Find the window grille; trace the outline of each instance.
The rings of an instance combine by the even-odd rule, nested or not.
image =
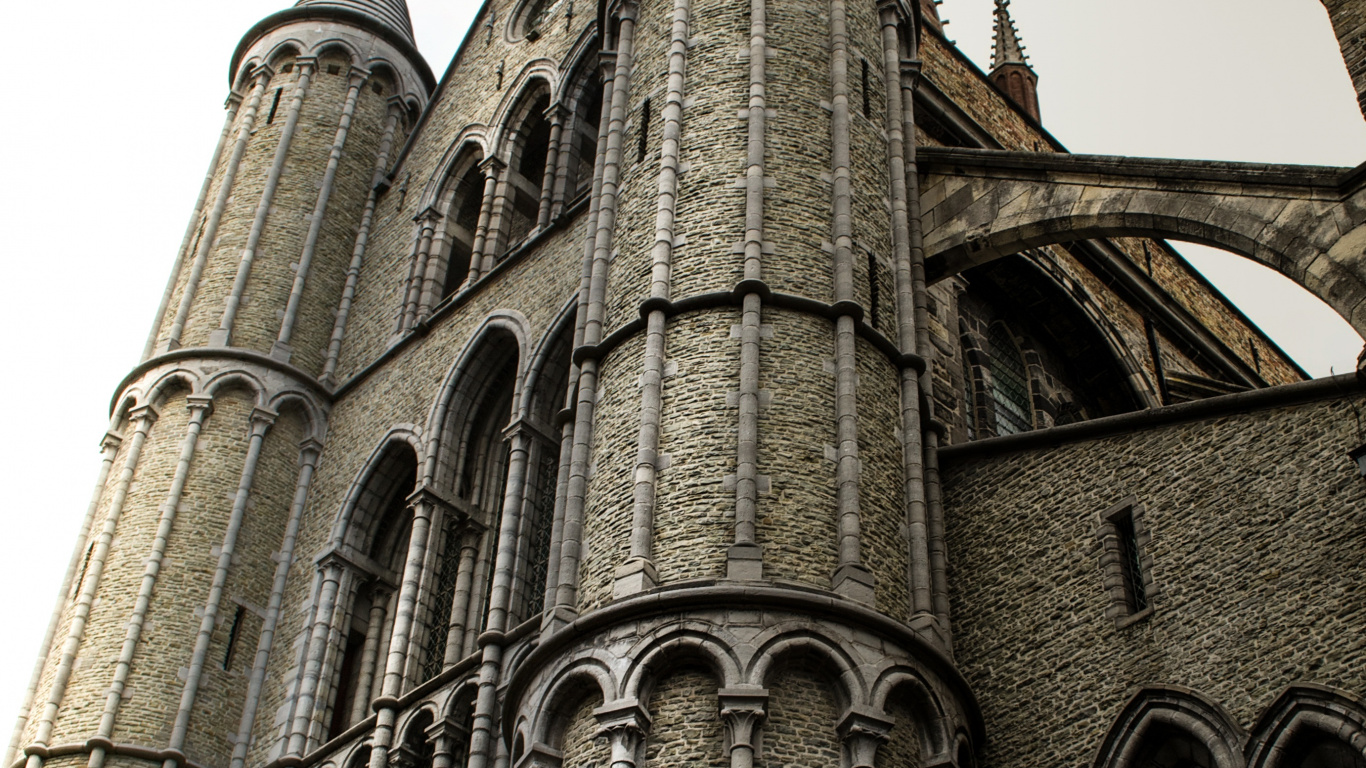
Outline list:
[[[558,452],[546,450],[542,455],[537,476],[537,502],[534,509],[530,532],[529,551],[526,586],[527,592],[525,618],[531,618],[541,613],[544,608],[545,587],[548,575],[548,563],[554,512],[555,492],[559,461]]]
[[[421,675],[423,681],[433,678],[441,672],[444,666],[447,637],[449,632],[453,599],[457,579],[459,558],[455,535],[447,518],[444,527],[444,550],[440,560],[434,592]]]
[[[1121,557],[1120,563],[1124,580],[1124,588],[1131,612],[1135,613],[1146,608],[1148,604],[1143,577],[1143,571],[1139,555],[1137,536],[1131,511],[1126,511],[1112,520],[1116,530]]]
[[[1008,329],[1001,323],[994,323],[988,330],[988,343],[991,360],[991,393],[995,411],[995,423],[997,435],[1015,434],[1033,429],[1032,411],[1027,374],[1022,357]]]

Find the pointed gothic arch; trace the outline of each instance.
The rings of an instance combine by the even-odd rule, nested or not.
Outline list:
[[[1266,710],[1253,728],[1247,749],[1247,768],[1366,768],[1366,707],[1361,700],[1329,687],[1302,684],[1289,687]]]
[[[1096,768],[1181,768],[1185,766],[1196,768],[1243,768],[1242,747],[1246,737],[1223,708],[1193,690],[1172,686],[1146,688],[1136,693],[1122,710],[1117,720],[1100,745],[1094,764]]]

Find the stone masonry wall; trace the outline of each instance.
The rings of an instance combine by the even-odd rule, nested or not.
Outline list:
[[[754,764],[763,768],[786,768],[790,766],[841,766],[841,751],[835,731],[835,725],[840,714],[828,678],[817,671],[819,662],[804,660],[778,670],[767,684],[769,694],[767,718],[760,727],[761,745]]]
[[[716,703],[717,681],[708,673],[700,670],[682,669],[671,674],[656,685],[648,703],[648,709],[652,717],[650,732],[647,737],[645,765],[651,768],[673,768],[680,765],[695,768],[725,768],[730,765],[724,746],[724,734]]]
[[[1366,530],[1366,485],[1344,453],[1360,443],[1354,414],[1363,406],[1360,397],[1341,398],[1142,431],[1052,448],[960,461],[945,454],[945,500],[957,661],[979,699],[989,729],[984,762],[1001,766],[1047,766],[1085,763],[1134,690],[1153,683],[1192,687],[1222,705],[1247,729],[1284,686],[1299,681],[1334,686],[1360,696],[1366,689],[1366,609],[1353,598],[1366,575],[1357,546]],[[1098,560],[1097,515],[1131,495],[1143,504],[1157,595],[1152,615],[1120,630],[1105,612],[1109,603]]]

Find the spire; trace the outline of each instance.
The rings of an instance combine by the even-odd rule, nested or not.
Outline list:
[[[1021,44],[1018,31],[1009,11],[1010,0],[995,0],[995,18],[992,69],[989,77],[1004,93],[1022,109],[1038,122],[1040,115],[1037,97],[1037,75],[1028,62],[1028,57],[1024,54],[1025,46]]]
[[[1009,0],[995,0],[995,18],[992,68],[993,72],[1004,65],[1016,64],[1028,67],[1027,58],[1023,52],[1024,46],[1020,43],[1018,31],[1009,12]]]
[[[332,8],[348,10],[371,18],[399,35],[409,43],[415,45],[411,21],[406,0],[299,0],[294,7],[325,8]]]

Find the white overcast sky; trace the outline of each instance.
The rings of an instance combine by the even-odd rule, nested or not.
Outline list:
[[[14,71],[0,81],[0,173],[0,254],[5,272],[0,280],[0,394],[13,410],[9,437],[0,444],[0,538],[9,547],[0,561],[8,606],[0,639],[0,740],[7,741],[93,484],[113,387],[136,364],[221,125],[229,59],[238,39],[253,23],[293,0],[66,0],[12,3],[6,9],[5,51]],[[1015,0],[1012,9],[1037,71],[1043,123],[1073,152],[1353,166],[1366,159],[1366,128],[1319,0]],[[1279,277],[1234,256],[1181,245],[1218,284],[1315,376],[1351,370],[1362,342],[1335,314]],[[409,0],[419,46],[440,77],[477,8],[473,0]],[[948,33],[981,67],[989,66],[992,0],[945,0]]]

